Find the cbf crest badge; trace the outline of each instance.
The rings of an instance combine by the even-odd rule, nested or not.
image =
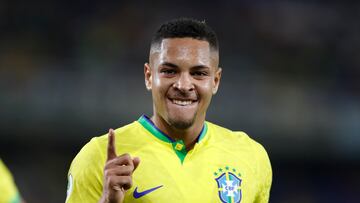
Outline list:
[[[239,178],[241,174],[236,171],[238,170],[234,169],[235,168],[229,169],[231,168],[227,166],[223,169],[224,168],[219,168],[214,174],[217,178],[214,179],[217,181],[218,188],[218,192],[220,200],[224,203],[240,203],[242,198],[241,185],[242,179]]]

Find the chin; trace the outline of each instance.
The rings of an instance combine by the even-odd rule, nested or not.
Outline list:
[[[168,121],[171,126],[173,126],[178,129],[184,130],[189,128],[193,125],[195,120],[195,116],[191,117],[193,118],[186,118],[188,119],[180,118],[169,118]]]

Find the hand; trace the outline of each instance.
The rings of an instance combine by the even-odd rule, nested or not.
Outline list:
[[[115,140],[115,134],[112,128],[111,130],[110,128],[108,136],[107,159],[104,169],[104,173],[103,190],[102,196],[99,202],[102,203],[122,203],[124,199],[126,191],[131,188],[132,184],[132,174],[139,164],[141,160],[137,157],[131,158],[131,156],[126,153],[119,156],[116,155]]]

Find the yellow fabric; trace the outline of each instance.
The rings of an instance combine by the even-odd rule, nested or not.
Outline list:
[[[133,187],[127,191],[124,202],[132,202],[147,203],[154,202],[158,203],[179,202],[191,203],[196,202],[208,203],[221,202],[235,202],[234,195],[241,193],[241,203],[263,203],[268,202],[272,178],[271,165],[265,149],[259,144],[242,132],[234,132],[206,121],[208,129],[203,139],[196,143],[193,149],[187,153],[182,163],[176,154],[174,146],[170,143],[164,141],[155,136],[137,121],[115,130],[117,155],[128,153],[132,156],[140,157],[141,161],[133,176]],[[67,203],[74,203],[85,202],[89,203],[96,202],[100,199],[102,192],[103,170],[106,159],[108,136],[104,135],[94,138],[84,146],[72,162],[69,172],[70,179]],[[220,193],[226,191],[227,187],[223,184],[218,185],[217,179],[223,174],[227,181],[233,181],[235,176],[241,180],[241,185],[237,186],[232,194],[225,192],[226,200],[221,200]],[[139,198],[135,199],[133,195],[135,188],[141,192],[161,185],[161,187]]]
[[[18,191],[15,184],[12,176],[10,172],[0,158],[0,203],[15,203],[20,202],[20,197],[19,199]]]

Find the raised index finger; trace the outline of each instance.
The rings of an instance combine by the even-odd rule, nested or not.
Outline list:
[[[108,138],[107,156],[107,161],[108,161],[117,157],[116,153],[115,142],[115,134],[113,129],[109,129]]]

